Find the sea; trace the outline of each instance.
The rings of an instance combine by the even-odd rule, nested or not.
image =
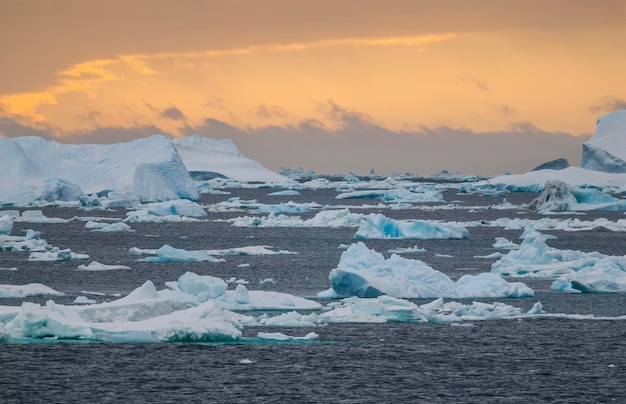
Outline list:
[[[464,303],[500,301],[527,311],[539,300],[545,312],[594,316],[587,318],[547,318],[471,321],[459,325],[424,323],[329,324],[313,328],[246,328],[241,341],[224,343],[107,343],[43,339],[0,343],[0,403],[427,403],[626,403],[626,321],[609,318],[626,315],[626,294],[566,294],[549,291],[551,279],[518,278],[536,291],[533,298],[470,299]],[[0,284],[41,283],[66,294],[52,299],[59,304],[70,304],[80,295],[102,302],[126,295],[149,279],[160,289],[187,271],[229,279],[233,277],[249,281],[248,289],[284,292],[328,303],[315,295],[330,287],[328,276],[347,245],[354,243],[355,228],[274,228],[234,227],[226,219],[255,214],[251,212],[210,212],[206,221],[174,223],[132,223],[133,233],[97,233],[85,228],[84,220],[61,224],[15,222],[12,234],[19,235],[29,228],[38,231],[49,244],[88,255],[92,261],[131,266],[131,270],[77,271],[78,262],[28,262],[28,252],[0,252],[0,268],[18,268],[18,271],[0,270]],[[460,194],[455,188],[444,192],[445,203],[412,204],[418,209],[380,207],[378,199],[336,199],[336,189],[301,190],[299,195],[286,197],[268,196],[277,188],[225,188],[226,194],[204,194],[202,203],[207,207],[234,197],[266,204],[315,202],[326,207],[348,206],[355,213],[382,213],[389,218],[464,221],[548,217],[524,208],[498,209],[504,201],[520,207],[537,197],[536,193],[514,192],[498,196]],[[415,247],[427,249],[425,253],[405,256],[422,261],[453,278],[488,271],[495,259],[475,258],[493,253],[496,236],[519,242],[520,230],[482,226],[468,228],[471,237],[461,240],[365,240],[368,247],[389,256],[388,249]],[[166,244],[187,250],[218,249],[261,245],[297,253],[262,256],[233,256],[216,263],[167,263],[139,262],[129,248],[156,249]],[[544,231],[557,237],[547,243],[556,248],[626,255],[626,237],[617,231],[597,230],[576,232]],[[44,207],[42,212],[48,217],[126,217],[126,209],[104,211],[62,207]],[[557,219],[624,219],[624,212],[570,212],[553,216]],[[255,338],[259,331],[301,336],[313,330],[320,337],[310,341],[268,341]],[[0,298],[0,305],[19,305],[25,301],[43,304],[51,297]],[[296,214],[306,220],[314,213]],[[417,299],[418,305],[431,301]],[[274,283],[260,281],[271,277]]]

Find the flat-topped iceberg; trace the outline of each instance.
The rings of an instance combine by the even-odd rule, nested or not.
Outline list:
[[[594,134],[590,140],[583,144],[583,151],[581,163],[581,167],[593,170],[614,173],[626,173],[626,110],[618,110],[605,115],[598,118]]]
[[[241,154],[232,140],[228,139],[218,139],[206,138],[196,134],[185,138],[175,138],[173,142],[189,172],[198,180],[209,179],[216,176],[221,176],[244,182],[275,182],[282,183],[290,181],[288,178],[267,169],[259,162],[245,158]]]
[[[86,144],[64,144],[37,137],[0,138],[0,201],[27,205],[38,201],[77,201],[86,194],[108,194],[114,191],[146,202],[179,199],[200,200],[194,183],[171,140],[164,136],[156,135],[146,138],[138,139],[131,142],[108,145]]]
[[[522,283],[509,283],[502,279],[499,275],[490,273],[483,273],[476,276],[470,275],[463,276],[456,282],[452,281],[447,275],[435,270],[420,260],[409,259],[393,254],[387,259],[380,253],[369,249],[362,241],[352,245],[342,254],[338,266],[330,272],[329,277],[331,288],[318,294],[320,297],[337,298],[352,296],[370,298],[385,295],[400,298],[428,298],[449,297],[456,298],[479,297],[520,297],[533,296],[534,291]]]
[[[354,237],[356,239],[461,239],[469,237],[469,231],[463,227],[448,223],[435,221],[417,220],[413,220],[401,221],[388,218],[381,214],[375,214],[373,213],[368,216],[366,223],[361,224]]]

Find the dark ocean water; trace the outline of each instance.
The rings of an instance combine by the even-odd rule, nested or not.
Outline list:
[[[246,329],[241,344],[110,344],[75,342],[35,342],[19,344],[0,344],[0,402],[7,402],[321,402],[496,402],[626,402],[626,322],[622,321],[543,319],[474,322],[465,327],[442,324],[335,324],[311,329]],[[67,294],[54,301],[66,304],[88,291],[106,294],[88,296],[99,301],[114,300],[113,293],[126,294],[150,279],[160,289],[187,271],[225,278],[235,277],[249,280],[248,289],[280,291],[309,297],[329,287],[328,272],[337,265],[343,246],[353,242],[354,228],[236,228],[225,222],[130,224],[135,233],[94,233],[84,228],[84,222],[74,221],[67,224],[15,223],[13,234],[18,235],[28,228],[38,230],[51,245],[90,255],[93,261],[131,266],[131,271],[77,272],[78,262],[27,262],[28,253],[0,252],[0,267],[17,267],[19,271],[0,271],[0,284],[42,283]],[[406,240],[368,240],[367,246],[388,256],[387,249],[416,246],[426,248],[428,253],[405,256],[421,260],[455,279],[465,274],[489,271],[492,261],[473,257],[492,253],[494,238],[500,236],[516,241],[521,232],[485,227],[469,228],[470,239],[434,241]],[[626,315],[626,294],[560,294],[548,291],[551,281],[523,279],[537,294],[530,299],[498,299],[526,310],[539,300],[547,313],[592,314],[596,316]],[[189,250],[265,245],[299,254],[264,256],[228,257],[221,263],[144,263],[128,253],[129,247],[158,248],[165,244]],[[548,242],[556,248],[626,255],[625,235],[608,231],[552,232],[558,239]],[[444,210],[374,210],[396,219],[438,219],[452,221],[492,220],[503,217],[539,218],[529,211],[483,209]],[[297,197],[268,197],[269,189],[231,189],[231,195],[205,195],[204,204],[211,204],[235,196],[264,203],[315,201],[323,205],[348,205],[377,204],[376,200],[334,200],[335,190],[308,191]],[[269,343],[254,339],[258,331],[276,331],[298,336],[314,330],[320,339],[304,343]],[[45,215],[58,217],[103,216],[125,217],[125,211],[105,212],[46,207]],[[458,201],[460,206],[486,206],[500,203],[503,198],[447,193],[446,201]],[[623,212],[597,212],[557,218],[577,217],[584,221],[603,216],[612,220],[625,218]],[[531,201],[535,194],[517,193],[505,197],[514,204]],[[0,299],[1,305],[19,305],[22,301],[45,302],[46,297],[21,299]],[[225,219],[247,213],[211,213],[209,219]],[[258,284],[264,278],[274,278],[275,284]]]

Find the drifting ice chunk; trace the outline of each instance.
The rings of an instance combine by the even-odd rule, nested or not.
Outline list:
[[[319,296],[334,298],[355,296],[359,297],[370,298],[387,295],[399,298],[473,297],[514,297],[531,296],[535,293],[523,283],[507,283],[499,275],[493,274],[466,275],[455,283],[447,275],[435,270],[420,260],[407,259],[394,254],[389,259],[385,259],[383,255],[373,250],[368,249],[363,243],[359,242],[350,246],[342,255],[338,266],[330,272],[329,277],[331,288],[318,294]]]
[[[617,199],[595,188],[580,188],[570,187],[562,181],[554,180],[546,181],[543,192],[529,204],[529,208],[541,211],[571,211],[602,210],[626,210],[626,200]]]
[[[7,298],[9,297],[18,298],[30,296],[51,295],[52,296],[63,296],[64,294],[42,284],[36,283],[32,283],[25,285],[0,285],[0,297]]]
[[[28,259],[30,261],[61,261],[82,260],[89,259],[89,255],[83,254],[75,253],[68,249],[56,251],[38,252],[31,252]]]
[[[122,265],[107,265],[94,261],[93,261],[87,265],[79,265],[77,270],[86,271],[98,271],[119,270],[128,270],[132,268]]]
[[[134,232],[134,231],[130,226],[125,223],[113,223],[111,224],[107,224],[103,226],[94,229],[93,232]]]
[[[608,257],[600,259],[590,266],[584,268],[573,274],[562,276],[551,284],[551,290],[562,292],[577,293],[593,293],[600,292],[604,293],[615,292],[626,292],[626,256],[620,257]]]
[[[491,272],[506,276],[553,277],[567,274],[571,274],[585,267],[593,265],[597,260],[605,256],[597,252],[587,253],[579,251],[567,250],[561,250],[549,247],[546,243],[546,239],[539,232],[529,233],[518,250],[510,252],[492,264]]]
[[[407,300],[399,299],[387,296],[381,296],[374,299],[364,299],[353,297],[344,299],[340,302],[335,302],[328,305],[332,310],[319,314],[318,322],[341,323],[375,323],[398,322],[417,322],[450,323],[466,321],[492,320],[510,318],[517,318],[541,314],[541,305],[535,306],[528,313],[524,313],[521,309],[498,302],[492,303],[473,302],[470,306],[457,302],[444,303],[441,298],[429,303],[419,306]]]
[[[356,239],[439,239],[460,239],[469,237],[469,233],[467,229],[452,224],[433,221],[415,220],[417,221],[400,221],[388,218],[381,214],[370,214],[366,222],[361,225],[354,237]]]
[[[10,235],[11,232],[13,227],[13,219],[11,216],[7,215],[3,215],[1,216],[0,217],[0,235]]]
[[[182,249],[177,249],[168,245],[164,245],[156,251],[157,256],[140,259],[137,261],[150,262],[219,262],[224,261],[210,255],[207,251],[203,250],[193,251],[189,251]]]

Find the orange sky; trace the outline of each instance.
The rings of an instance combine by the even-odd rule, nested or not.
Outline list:
[[[295,164],[313,168],[321,172],[359,170],[424,171],[446,169],[480,173],[527,170],[551,157],[579,158],[581,144],[593,132],[596,116],[626,107],[626,1],[591,1],[573,0],[512,2],[496,0],[390,1],[345,0],[341,1],[263,1],[141,0],[96,2],[76,0],[0,0],[0,134],[7,136],[40,135],[65,141],[108,143],[159,132],[177,136],[198,132],[210,137],[233,137],[244,154],[274,169]],[[512,142],[527,142],[518,135],[526,132],[534,139],[525,156],[512,159],[483,156],[463,160],[468,148],[458,146],[478,135],[479,140],[497,135]],[[434,149],[448,157],[425,154],[419,163],[409,161],[395,144],[418,148],[435,141]],[[325,149],[343,146],[344,156],[330,161]],[[579,136],[560,145],[553,140],[562,133]],[[302,140],[284,142],[277,131]],[[347,140],[361,143],[358,157]],[[319,141],[317,155],[305,146]],[[489,155],[506,152],[507,140],[500,149],[494,149]],[[387,145],[384,156],[374,153],[381,144]],[[486,149],[476,143],[476,154]]]

